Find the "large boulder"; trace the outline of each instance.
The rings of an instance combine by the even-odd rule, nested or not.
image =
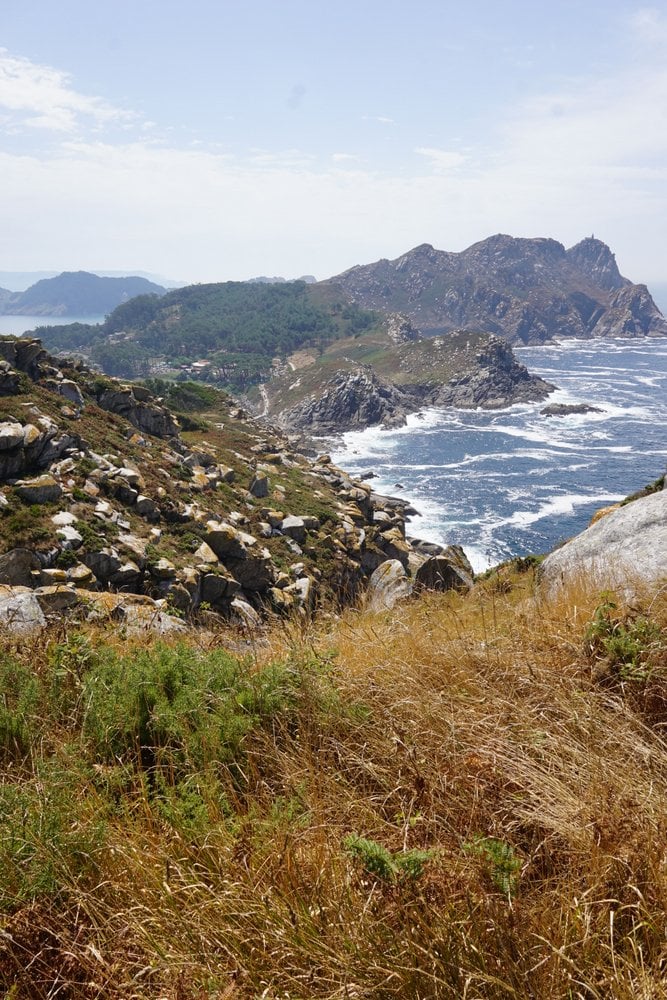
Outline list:
[[[9,629],[12,634],[30,632],[45,626],[46,620],[37,598],[34,593],[22,587],[9,587],[0,585],[0,628]]]
[[[402,563],[396,559],[391,559],[382,563],[373,573],[369,582],[367,596],[367,605],[371,611],[379,611],[393,608],[397,602],[406,598],[412,594],[413,586]]]
[[[33,583],[32,571],[38,571],[41,565],[40,561],[34,552],[25,548],[16,548],[0,555],[0,585],[32,587]]]
[[[453,589],[464,591],[470,589],[473,583],[472,574],[467,572],[463,567],[444,553],[426,558],[418,568],[415,574],[415,586],[425,590],[443,591]]]
[[[547,557],[541,565],[540,576],[543,587],[552,593],[561,585],[583,578],[604,589],[619,589],[626,592],[633,590],[635,584],[656,585],[667,578],[667,491],[663,490],[634,501],[614,510]]]
[[[239,531],[228,523],[211,520],[207,524],[207,534],[204,541],[220,560],[225,560],[229,558],[244,559],[247,555],[249,541],[251,545],[257,540]]]
[[[16,494],[27,504],[41,504],[54,502],[61,498],[62,490],[60,486],[52,476],[46,474],[29,480],[24,480],[16,483],[15,488]]]

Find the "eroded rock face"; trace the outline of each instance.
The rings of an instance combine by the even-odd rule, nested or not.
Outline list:
[[[313,433],[336,433],[388,422],[405,422],[406,408],[409,404],[404,394],[392,384],[382,379],[370,369],[362,369],[353,373],[340,373],[325,384],[320,395],[306,400],[296,408],[283,415],[283,423],[287,426],[307,429]]]
[[[601,589],[631,591],[636,583],[652,585],[667,580],[667,493],[664,489],[659,492],[646,496],[613,510],[545,559],[540,570],[540,578],[543,588],[554,594],[560,587],[585,578]]]
[[[162,438],[169,438],[177,436],[179,428],[177,422],[169,410],[159,404],[148,391],[136,386],[121,385],[102,387],[96,394],[97,403],[101,408],[122,416],[141,431]]]

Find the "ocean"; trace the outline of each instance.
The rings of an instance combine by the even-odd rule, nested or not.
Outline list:
[[[92,316],[62,316],[58,317],[48,316],[4,315],[0,315],[0,335],[8,335],[21,336],[27,332],[31,332],[39,326],[66,325],[77,322],[88,324],[95,324],[103,322],[105,317],[100,315]]]
[[[613,503],[658,478],[667,466],[667,340],[577,341],[514,350],[526,367],[559,387],[546,402],[516,405],[504,410],[491,411],[430,408],[409,417],[407,426],[396,430],[371,429],[349,433],[330,451],[336,464],[358,476],[375,473],[370,482],[376,491],[406,498],[420,513],[409,523],[408,534],[443,544],[461,544],[477,572],[511,557],[543,553],[584,529],[596,509]],[[591,404],[603,411],[549,418],[539,412],[551,402]]]

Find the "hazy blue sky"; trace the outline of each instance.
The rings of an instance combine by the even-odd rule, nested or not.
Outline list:
[[[354,264],[398,255],[420,242],[455,251],[498,231],[521,236],[551,236],[569,245],[592,233],[611,244],[623,272],[637,281],[667,281],[667,2],[643,5],[615,0],[476,0],[454,3],[444,0],[245,0],[1,0],[0,16],[0,270],[139,269],[182,280],[219,280],[264,274],[328,276]]]

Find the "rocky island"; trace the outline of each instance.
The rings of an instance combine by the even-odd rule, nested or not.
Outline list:
[[[499,234],[478,242],[460,253],[444,252],[424,243],[394,260],[385,259],[351,268],[327,281],[363,308],[405,313],[424,335],[435,335],[462,329],[489,331],[513,344],[539,344],[561,338],[667,336],[667,324],[645,285],[633,283],[621,275],[611,250],[601,241],[590,236],[569,249],[551,238],[521,239]]]

